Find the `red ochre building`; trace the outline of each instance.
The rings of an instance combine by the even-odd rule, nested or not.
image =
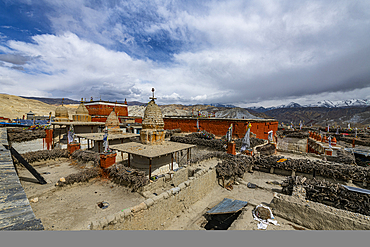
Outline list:
[[[101,101],[96,101],[84,102],[84,104],[88,110],[92,122],[106,122],[107,118],[114,108],[117,115],[121,123],[126,121],[124,120],[128,118],[128,112],[127,105],[128,104],[105,101],[103,101],[99,100]]]
[[[274,119],[238,119],[216,118],[199,118],[199,126],[200,130],[205,130],[217,136],[224,136],[227,132],[231,124],[233,124],[233,129],[232,133],[234,138],[243,138],[246,132],[246,128],[249,122],[252,126],[250,131],[256,134],[256,138],[268,140],[268,131],[273,130],[275,134],[278,129],[278,121]],[[163,117],[165,130],[177,129],[181,129],[182,132],[197,132],[197,118],[187,117]]]

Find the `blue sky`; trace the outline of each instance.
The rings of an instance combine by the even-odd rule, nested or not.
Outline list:
[[[56,1],[52,0],[0,0],[0,92],[14,95],[46,97],[62,97],[76,99],[93,97],[94,99],[139,101],[146,102],[151,94],[151,87],[155,88],[159,104],[178,103],[182,104],[215,103],[233,104],[244,107],[261,105],[266,106],[284,104],[294,101],[301,104],[313,103],[323,100],[370,99],[370,1],[295,1],[239,0],[217,1],[172,1],[168,0],[140,1],[125,1],[113,0],[99,1],[77,0]]]

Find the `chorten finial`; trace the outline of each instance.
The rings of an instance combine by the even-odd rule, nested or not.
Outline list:
[[[64,99],[64,98],[62,98],[62,105],[63,107]]]
[[[148,99],[150,99],[154,101],[156,99],[154,95],[154,93],[155,89],[153,88],[152,87],[152,92],[153,96]]]

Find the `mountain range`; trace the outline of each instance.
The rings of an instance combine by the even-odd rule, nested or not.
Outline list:
[[[266,108],[261,106],[262,107],[249,107],[245,109],[250,109],[259,112],[265,112],[270,110],[288,108],[305,108],[318,107],[331,108],[352,107],[365,107],[370,106],[370,100],[366,99],[348,99],[350,100],[334,101],[326,100],[311,104],[303,105],[297,104],[299,103],[291,102],[286,105],[275,106]]]
[[[352,127],[357,124],[360,126],[370,126],[370,109],[369,100],[365,99],[351,99],[342,101],[334,101],[324,100],[313,104],[301,105],[295,102],[284,105],[269,107],[253,107],[241,108],[233,105],[216,103],[208,104],[186,105],[177,104],[165,105],[159,105],[164,116],[186,116],[197,115],[198,111],[203,115],[210,115],[225,118],[256,118],[273,118],[281,123],[283,122],[289,124],[292,122],[297,125],[301,121],[306,125],[318,125],[325,126],[328,124],[346,126],[350,122]],[[129,110],[129,115],[134,116],[139,116],[143,114],[145,103],[136,101],[128,102]],[[22,97],[28,99],[36,100],[53,105],[60,105],[62,99],[50,98]],[[64,105],[72,104],[78,104],[81,102],[65,98]]]

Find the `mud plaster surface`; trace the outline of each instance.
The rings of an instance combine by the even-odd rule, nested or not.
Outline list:
[[[28,200],[38,197],[38,202],[29,202],[35,214],[36,218],[40,218],[44,226],[45,230],[80,230],[89,229],[89,225],[92,221],[102,219],[120,211],[121,210],[141,203],[144,199],[140,194],[131,192],[124,187],[118,186],[107,180],[95,179],[89,181],[89,183],[77,184],[70,186],[60,188],[55,187],[55,183],[61,178],[73,173],[80,171],[81,168],[71,165],[69,159],[62,161],[50,161],[44,164],[40,164],[34,167],[48,182],[44,185],[38,184],[31,174],[25,169],[19,169],[19,174],[21,183],[25,190]],[[110,205],[105,209],[98,208],[97,203],[105,200]],[[46,172],[50,172],[50,174],[42,174]]]

